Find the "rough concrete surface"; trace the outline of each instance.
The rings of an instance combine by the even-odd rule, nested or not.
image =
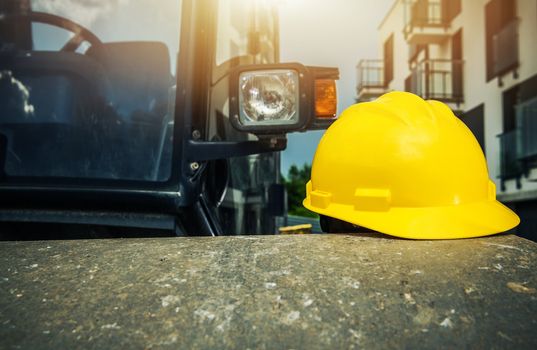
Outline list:
[[[378,348],[537,348],[537,245],[512,235],[453,241],[414,241],[393,239],[378,235],[282,235],[209,238],[141,239],[29,242],[0,242],[0,348],[49,349],[102,348],[249,348],[253,349]]]

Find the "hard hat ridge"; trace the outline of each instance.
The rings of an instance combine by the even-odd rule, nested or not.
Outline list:
[[[400,119],[404,120],[407,125],[419,126],[425,123],[431,123],[436,124],[438,123],[437,116],[433,107],[429,102],[416,95],[407,92],[393,91],[382,96],[374,102],[381,106],[394,112]]]

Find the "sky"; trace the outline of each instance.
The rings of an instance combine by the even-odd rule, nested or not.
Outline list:
[[[281,62],[300,62],[307,65],[338,67],[340,71],[340,79],[338,83],[338,113],[354,103],[356,80],[356,65],[360,59],[371,59],[380,57],[377,27],[391,6],[394,0],[330,0],[282,0],[279,7],[280,21]],[[288,147],[282,154],[281,172],[285,175],[292,164],[301,165],[305,163],[311,163],[314,153],[323,131],[312,131],[303,133],[293,133],[288,135]]]

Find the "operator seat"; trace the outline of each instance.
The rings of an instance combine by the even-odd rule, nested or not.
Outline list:
[[[104,68],[112,90],[107,97],[109,102],[117,113],[123,124],[122,128],[118,128],[116,151],[124,155],[117,160],[125,162],[121,168],[125,175],[137,179],[154,180],[158,173],[159,161],[163,143],[170,148],[172,142],[165,142],[166,127],[170,119],[167,115],[170,89],[174,83],[171,73],[170,57],[167,46],[160,42],[116,42],[90,47],[85,55],[95,58]]]
[[[173,83],[171,73],[169,53],[167,46],[160,42],[118,42],[116,43],[106,43],[102,45],[90,47],[86,53],[87,56],[92,57],[101,63],[111,84],[111,92],[108,98],[116,110],[122,117],[127,119],[135,117],[137,113],[154,111],[157,103],[167,102],[168,92]]]

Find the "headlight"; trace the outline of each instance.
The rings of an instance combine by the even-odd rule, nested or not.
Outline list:
[[[265,71],[244,72],[240,74],[239,81],[239,120],[242,125],[276,125],[297,124],[299,117],[299,75],[297,71],[291,70],[269,70]]]
[[[241,65],[232,70],[230,77],[229,93],[230,97],[230,120],[234,128],[240,131],[253,133],[259,136],[268,135],[281,135],[289,132],[323,128],[328,127],[335,118],[337,102],[335,81],[339,75],[337,68],[306,67],[298,63],[283,63],[264,65]]]
[[[287,63],[285,64],[263,65],[246,65],[235,68],[230,75],[230,119],[233,126],[240,131],[250,132],[259,135],[267,134],[272,135],[282,134],[303,129],[307,124],[312,106],[308,103],[311,99],[313,92],[308,83],[309,73],[305,66],[295,63]]]

